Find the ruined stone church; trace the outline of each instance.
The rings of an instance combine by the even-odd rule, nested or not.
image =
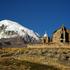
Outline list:
[[[70,43],[70,30],[65,27],[65,26],[62,25],[61,27],[54,31],[52,35],[52,40],[51,41],[49,41],[48,35],[47,37],[43,37],[43,43],[45,43],[45,40],[47,43],[52,42],[52,43]],[[47,41],[46,40],[47,40]]]
[[[55,43],[69,43],[70,41],[70,30],[65,27],[66,26],[62,26],[54,32],[52,38],[52,42]]]

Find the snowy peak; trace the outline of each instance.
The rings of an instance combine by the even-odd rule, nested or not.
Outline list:
[[[16,22],[9,20],[3,20],[1,21],[0,22],[0,39],[2,35],[2,37],[6,37],[6,35],[4,33],[8,31],[13,31],[20,36],[25,37],[26,37],[27,34],[29,36],[36,39],[37,41],[39,39],[35,33],[36,32],[34,32],[31,30],[23,26]],[[3,28],[2,30],[1,32],[1,28]],[[3,29],[4,29],[4,30],[3,31]]]
[[[25,27],[16,22],[9,20],[3,20],[1,21],[0,22],[0,26],[3,25],[10,27],[11,29],[15,28],[15,30],[18,29],[27,29],[25,30],[29,29]],[[8,28],[7,27],[7,29],[8,29]]]
[[[45,33],[43,36],[43,37],[47,37],[48,36],[46,32]]]

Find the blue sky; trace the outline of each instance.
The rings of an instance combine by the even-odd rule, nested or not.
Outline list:
[[[50,37],[53,32],[54,31],[58,28],[63,24],[68,28],[70,29],[70,0],[0,0],[0,20],[4,19],[8,19],[18,22],[27,27],[35,31],[36,32],[37,32],[42,35],[46,32],[47,32]]]

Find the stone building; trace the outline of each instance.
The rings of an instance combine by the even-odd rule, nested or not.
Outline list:
[[[54,32],[52,38],[52,42],[55,43],[69,43],[70,41],[70,30],[68,29],[65,28],[67,27],[62,26]]]
[[[47,44],[48,42],[48,36],[46,32],[41,39],[41,41],[43,44]]]

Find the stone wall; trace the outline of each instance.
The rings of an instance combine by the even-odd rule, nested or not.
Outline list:
[[[61,29],[57,30],[54,34],[53,32],[52,42],[55,43],[61,43],[60,40],[61,33]]]
[[[53,33],[52,40],[53,43],[69,43],[70,41],[70,30],[69,30],[64,27],[62,27],[60,28]]]
[[[41,39],[41,43],[46,44],[48,43],[48,37],[42,37]]]
[[[69,43],[70,41],[70,30],[67,29],[67,31],[69,34]]]

